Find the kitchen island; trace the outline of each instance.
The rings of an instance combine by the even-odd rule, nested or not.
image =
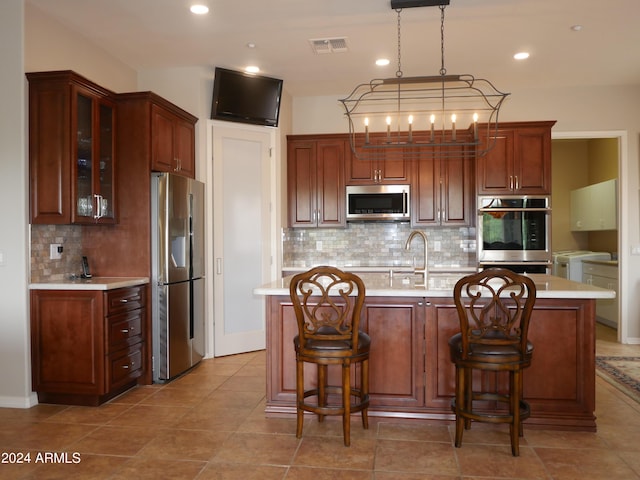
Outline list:
[[[455,390],[455,369],[449,358],[448,339],[460,330],[452,296],[453,286],[461,274],[430,274],[427,287],[416,287],[418,277],[410,273],[389,273],[360,273],[367,290],[361,326],[371,337],[370,380],[370,415],[412,419],[454,420],[449,404]],[[616,292],[548,275],[532,274],[537,288],[537,299],[532,318],[529,337],[535,347],[532,365],[524,372],[524,397],[531,405],[531,416],[526,425],[552,429],[595,431],[595,300],[602,298],[613,298]],[[266,413],[271,416],[295,414],[295,355],[292,339],[298,332],[288,289],[290,276],[255,289],[254,293],[266,297],[267,371]],[[507,378],[488,373],[474,379],[503,389],[507,382]],[[314,382],[315,375],[311,372],[304,376]]]

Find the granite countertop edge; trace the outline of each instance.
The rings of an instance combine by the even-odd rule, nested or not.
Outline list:
[[[365,283],[367,296],[390,297],[414,297],[451,298],[453,293],[453,285],[456,279],[464,274],[452,275],[449,282],[443,281],[441,277],[434,283],[430,282],[429,287],[423,287],[415,286],[415,276],[408,275],[410,282],[402,282],[404,274],[394,275],[392,283],[390,282],[388,273],[366,273],[361,275]],[[616,296],[615,291],[565,279],[557,276],[542,274],[529,274],[537,286],[537,298],[556,299],[610,299]],[[261,296],[289,296],[289,282],[292,276],[290,275],[255,288],[252,293]]]
[[[129,287],[147,284],[149,283],[149,277],[93,277],[90,279],[82,279],[82,278],[33,283],[29,284],[29,290],[82,290],[86,291],[101,290],[109,290]]]

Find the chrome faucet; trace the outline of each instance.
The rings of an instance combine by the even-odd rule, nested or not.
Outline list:
[[[420,286],[427,287],[428,283],[428,242],[426,234],[422,231],[418,230],[412,230],[406,242],[405,247],[407,251],[410,249],[410,245],[413,238],[417,235],[421,236],[423,240],[424,246],[424,264],[422,268],[416,268],[414,264],[414,274],[422,274],[423,279],[422,283],[416,283],[415,286]]]

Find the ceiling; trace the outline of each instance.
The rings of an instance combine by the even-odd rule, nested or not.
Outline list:
[[[26,0],[27,4],[40,10],[93,42],[135,70],[187,66],[224,67],[240,70],[250,63],[260,66],[262,74],[283,79],[285,88],[292,96],[348,94],[356,85],[374,78],[394,77],[398,68],[397,17],[388,0],[200,0],[211,8],[207,16],[195,16],[189,12],[190,0]],[[498,89],[505,91],[532,86],[640,85],[640,2],[635,0],[452,0],[445,18],[445,67],[450,74],[470,74],[491,80]],[[437,7],[405,8],[401,14],[401,68],[403,76],[436,75],[440,69],[440,13]],[[317,54],[312,51],[309,39],[346,37],[347,51],[342,53]],[[527,61],[515,61],[512,54],[525,49],[532,54]],[[392,63],[383,68],[373,65],[378,57],[388,57]],[[582,31],[572,31],[572,25],[582,25]]]

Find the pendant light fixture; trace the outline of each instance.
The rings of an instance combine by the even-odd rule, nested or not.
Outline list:
[[[351,149],[357,158],[367,160],[418,157],[426,155],[444,157],[465,157],[482,156],[494,146],[498,125],[499,110],[508,93],[499,92],[488,80],[476,78],[469,74],[451,75],[446,72],[444,57],[444,29],[445,9],[450,0],[391,0],[391,7],[397,11],[398,67],[395,78],[375,79],[357,86],[348,97],[340,100],[345,110],[349,125],[349,134]],[[402,7],[437,6],[441,14],[441,67],[438,75],[411,77],[404,77],[401,66],[401,17]]]

